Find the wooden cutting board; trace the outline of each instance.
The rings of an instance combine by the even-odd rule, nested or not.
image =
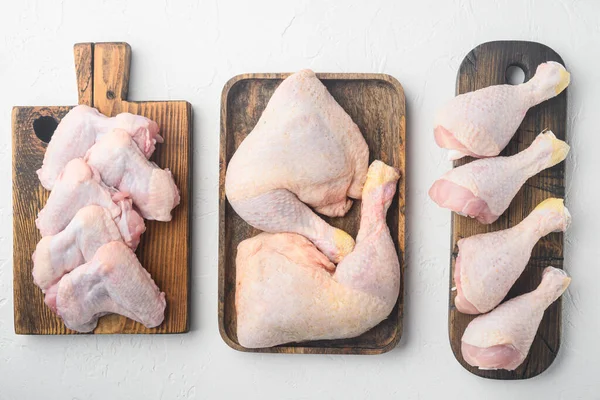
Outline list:
[[[508,83],[506,73],[509,66],[518,66],[524,71],[526,81],[532,78],[538,65],[547,61],[555,61],[565,65],[560,56],[547,46],[538,43],[518,41],[496,41],[482,44],[471,51],[461,63],[457,79],[456,93],[461,94],[493,85]],[[480,370],[467,364],[461,356],[461,339],[466,326],[475,317],[458,312],[454,306],[455,292],[449,291],[449,333],[451,346],[455,356],[464,368],[481,377],[508,380],[531,378],[545,371],[555,359],[560,346],[561,316],[561,299],[552,304],[545,313],[527,359],[515,371],[493,370]],[[455,286],[453,279],[458,240],[477,234],[510,228],[520,222],[542,201],[550,197],[565,198],[565,163],[563,162],[529,179],[512,202],[507,212],[491,225],[482,225],[475,220],[452,213],[452,243],[450,288]],[[501,155],[513,155],[527,148],[542,130],[549,129],[562,141],[566,138],[567,89],[558,96],[530,109],[515,135]],[[543,269],[548,266],[563,268],[563,233],[552,233],[538,242],[526,269],[508,294],[507,299],[532,291],[540,284]],[[456,167],[472,161],[470,157],[453,163]]]
[[[243,240],[257,235],[260,231],[251,227],[236,214],[226,199],[224,184],[227,165],[239,145],[254,127],[278,85],[291,74],[274,73],[270,74],[245,74],[234,77],[225,86],[222,93],[221,114],[219,236],[219,325],[221,336],[228,345],[236,350],[269,353],[378,354],[391,350],[398,343],[402,332],[404,266],[405,206],[405,100],[403,90],[398,81],[389,75],[377,74],[340,74],[324,73],[316,75],[359,127],[367,142],[370,152],[370,161],[379,159],[399,169],[401,174],[397,193],[387,215],[387,222],[399,256],[401,271],[400,295],[396,305],[390,316],[373,329],[356,338],[341,340],[318,341],[290,344],[261,349],[250,349],[242,347],[237,340],[235,300],[236,278],[235,261],[238,244]],[[355,201],[347,215],[342,218],[324,218],[329,224],[344,230],[355,238],[359,227],[360,201]]]
[[[191,105],[185,101],[126,102],[128,87],[131,53],[130,45],[124,43],[83,43],[74,45],[79,103],[95,107],[103,114],[113,116],[121,112],[128,112],[145,116],[157,122],[166,143],[159,144],[152,158],[160,167],[170,169],[181,194],[181,202],[173,211],[172,222],[146,221],[146,230],[136,253],[142,265],[149,271],[159,288],[166,293],[167,304],[164,322],[158,327],[149,329],[138,323],[119,315],[109,315],[101,318],[94,333],[179,333],[188,331],[190,248],[190,220],[192,116]],[[48,142],[58,123],[72,107],[68,106],[40,106],[36,107],[14,107],[12,115],[13,137],[13,215],[14,322],[16,334],[68,334],[77,333],[66,328],[60,319],[44,304],[42,291],[33,284],[31,255],[41,237],[34,222],[38,212],[43,208],[50,193],[41,186],[36,174],[41,165]]]

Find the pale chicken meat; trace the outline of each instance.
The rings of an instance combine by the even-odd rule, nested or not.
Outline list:
[[[91,332],[97,325],[98,318],[109,313],[116,313],[141,323],[148,328],[156,327],[163,322],[166,304],[165,294],[161,292],[147,271],[142,267],[132,250],[121,241],[114,241],[101,246],[96,252],[91,261],[78,267],[61,278],[59,282],[48,289],[45,294],[45,302],[57,315],[61,317],[68,328],[80,332]]]
[[[531,177],[543,170],[551,167],[564,160],[570,148],[564,141],[558,140],[552,132],[548,131],[540,134],[534,141],[529,148],[513,156],[507,157],[497,157],[477,160],[451,170],[434,183],[429,192],[429,196],[440,206],[451,210],[463,215],[475,218],[481,223],[489,224],[497,220],[509,206],[512,200],[524,183]]]
[[[242,142],[230,161],[226,173],[225,187],[227,198],[238,215],[255,228],[272,233],[284,232],[297,233],[306,237],[333,262],[337,263],[354,248],[354,241],[348,234],[325,223],[309,206],[319,213],[333,217],[344,216],[353,203],[349,198],[360,199],[367,171],[369,152],[365,141],[358,127],[311,70],[304,70],[287,77],[274,92],[256,126]]]
[[[86,153],[85,160],[89,165],[97,170],[105,184],[114,187],[130,196],[143,217],[150,220],[171,221],[171,210],[179,204],[180,200],[179,192],[172,175],[168,169],[161,169],[154,163],[147,160],[126,130],[114,129],[98,140]]]
[[[500,369],[513,370],[523,363],[526,358],[546,309],[561,296],[568,286],[571,280],[563,270],[551,267],[547,267],[544,271],[541,283],[535,290],[507,301],[489,313],[475,318],[467,327],[463,335],[461,348],[462,356],[469,365],[478,367],[482,369]]]
[[[116,202],[125,198],[126,194],[118,192],[103,183],[97,170],[78,157],[68,162],[61,174],[60,174],[44,208],[39,212],[35,223],[40,232],[42,237],[55,235],[65,229],[69,223],[80,209],[89,205],[98,205],[104,207],[114,219],[121,215],[121,208]]]
[[[38,176],[43,187],[49,190],[53,189],[56,180],[68,162],[75,158],[82,158],[90,147],[100,138],[113,129],[118,128],[125,130],[129,134],[147,159],[154,153],[156,142],[162,143],[163,139],[158,133],[159,129],[155,122],[145,117],[126,113],[119,114],[115,117],[109,118],[100,113],[94,108],[84,105],[80,105],[75,107],[63,118],[53,134],[46,150],[42,166],[37,172]]]
[[[465,156],[470,156],[479,158],[496,156],[504,149],[520,125],[528,109],[561,93],[568,85],[570,81],[570,75],[560,63],[550,61],[539,65],[534,76],[528,81],[519,85],[495,85],[472,92],[459,95],[446,104],[437,114],[434,126],[434,134],[436,143],[441,147],[451,150],[449,154],[449,159],[458,159]]]
[[[35,284],[44,291],[57,282],[65,274],[92,259],[97,249],[103,245],[113,241],[122,241],[134,250],[138,245],[141,235],[145,230],[144,222],[140,215],[131,208],[131,199],[125,199],[118,202],[121,209],[120,215],[115,218],[106,208],[96,205],[91,205],[80,209],[65,229],[56,235],[43,237],[36,247],[35,251],[32,256],[33,264],[33,276]]]
[[[458,241],[458,255],[456,260],[454,276],[457,292],[455,303],[457,310],[463,313],[472,314],[486,313],[490,311],[500,303],[528,264],[534,246],[542,237],[552,232],[564,232],[569,226],[571,217],[562,199],[551,198],[540,203],[525,219],[515,226],[509,229],[472,236]]]
[[[376,160],[368,170],[368,175],[362,194],[362,210],[360,226],[355,249],[336,266],[307,239],[297,234],[287,233],[272,234],[264,233],[240,243],[236,260],[236,290],[237,336],[240,344],[248,348],[257,348],[273,346],[285,343],[312,340],[348,338],[357,336],[367,331],[389,316],[398,298],[400,281],[399,260],[386,221],[386,214],[396,191],[396,183],[399,178],[397,170]]]

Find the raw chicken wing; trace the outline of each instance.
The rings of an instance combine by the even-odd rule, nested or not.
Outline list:
[[[106,186],[102,181],[97,171],[80,158],[76,158],[67,163],[63,171],[59,176],[45,206],[38,214],[36,225],[43,237],[59,233],[66,227],[80,209],[88,205],[98,205],[107,209],[113,219],[121,215],[121,207],[114,202],[124,199],[126,195],[118,192]]]
[[[349,198],[360,199],[362,187],[366,176],[369,155],[366,143],[358,127],[311,70],[303,70],[285,79],[274,93],[256,126],[240,145],[229,163],[226,175],[225,188],[228,200],[238,215],[255,228],[272,233],[285,232],[298,233],[308,238],[336,264],[354,248],[354,241],[348,234],[327,224],[307,206],[322,214],[333,217],[345,215],[353,203]]]
[[[111,313],[116,313],[137,321],[150,328],[160,325],[163,321],[166,304],[165,294],[161,293],[148,272],[142,267],[132,250],[122,242],[116,241],[104,245],[97,250],[92,260],[68,273],[56,284],[48,289],[45,294],[45,303],[61,317],[68,328],[80,332],[89,332],[95,329],[99,317]]]
[[[466,362],[472,366],[477,366],[481,369],[500,369],[513,370],[523,363],[528,353],[546,309],[561,296],[568,286],[571,280],[563,270],[548,267],[544,270],[542,281],[536,290],[512,299],[502,304],[489,313],[475,318],[467,327],[463,335],[461,351]]]
[[[121,129],[115,129],[102,137],[88,151],[84,160],[91,166],[97,169],[102,179],[106,184],[114,187],[130,196],[144,218],[152,220],[165,221],[171,221],[171,210],[180,203],[179,192],[170,171],[161,169],[155,164],[147,160],[126,131]]]
[[[509,206],[512,200],[526,180],[543,170],[552,166],[564,160],[569,150],[569,146],[563,141],[557,139],[552,132],[548,131],[539,135],[529,148],[511,157],[499,157],[477,160],[451,170],[433,184],[428,194],[439,206],[447,208],[460,214],[475,218],[481,223],[489,224],[497,220]]]
[[[399,177],[398,172],[380,161],[375,161],[368,170],[368,176],[363,190],[361,223],[354,250],[335,268],[334,264],[307,239],[297,234],[286,233],[274,234],[264,233],[240,243],[236,261],[236,285],[237,337],[241,345],[250,348],[268,347],[290,342],[355,337],[367,331],[389,316],[398,298],[400,281],[399,260],[386,223],[386,214],[396,191],[396,183]]]
[[[144,222],[137,212],[131,209],[131,199],[125,199],[119,202],[122,210],[120,215],[114,219],[107,209],[97,205],[92,205],[81,208],[63,231],[53,236],[45,236],[39,242],[33,255],[33,275],[35,284],[44,291],[54,284],[64,275],[84,263],[91,260],[98,248],[107,243],[114,241],[123,241],[134,250],[138,245],[141,235],[145,230]]]
[[[457,241],[459,252],[456,260],[454,276],[457,292],[455,303],[457,309],[462,313],[473,314],[485,313],[491,310],[501,302],[527,265],[534,246],[540,238],[552,232],[565,231],[570,223],[570,215],[562,199],[550,198],[541,203],[520,223],[512,228],[494,232],[476,235]]]
[[[74,108],[63,118],[53,134],[46,151],[42,167],[37,172],[40,181],[45,189],[52,190],[56,180],[65,166],[71,159],[83,157],[88,149],[100,138],[109,131],[115,128],[125,129],[148,159],[154,151],[156,142],[162,143],[163,139],[158,133],[159,129],[156,123],[145,117],[127,113],[123,113],[111,118],[107,117],[100,113],[94,108],[84,105],[79,105]]]
[[[500,85],[492,86],[457,96],[443,107],[436,116],[434,133],[436,142],[440,147],[452,150],[450,154],[450,159],[458,159],[464,156],[483,157],[489,157],[498,155],[508,143],[521,123],[528,109],[561,93],[568,85],[570,81],[570,75],[561,64],[551,61],[539,65],[534,76],[528,82],[518,85]]]

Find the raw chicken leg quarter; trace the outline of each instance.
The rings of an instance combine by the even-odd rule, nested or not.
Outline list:
[[[570,223],[571,217],[562,199],[550,198],[539,204],[522,222],[510,229],[471,236],[457,241],[459,252],[455,263],[454,278],[457,290],[455,301],[456,308],[462,313],[473,314],[485,313],[491,310],[501,302],[527,265],[535,244],[544,236],[552,232],[565,231]]]
[[[367,171],[369,153],[366,142],[357,126],[311,70],[304,70],[287,77],[274,92],[256,126],[243,141],[229,162],[226,174],[225,187],[227,198],[238,215],[255,228],[271,233],[286,232],[297,233],[306,237],[335,264],[340,261],[354,248],[354,242],[348,234],[327,224],[311,210],[309,206],[319,213],[333,217],[344,216],[353,203],[349,198],[360,199]]]
[[[435,140],[438,146],[451,150],[449,157],[452,160],[470,156],[479,158],[497,156],[506,146],[520,125],[528,109],[561,93],[568,85],[570,81],[570,75],[561,64],[550,61],[539,65],[534,76],[528,82],[518,85],[500,85],[492,86],[457,96],[445,105],[438,113],[436,117],[434,130]]]
[[[539,134],[529,148],[511,157],[499,157],[477,160],[451,170],[434,183],[429,191],[429,195],[439,206],[447,208],[460,214],[475,218],[481,223],[489,224],[497,220],[509,206],[512,200],[522,186],[528,179],[541,171],[554,165],[564,160],[568,153],[569,147],[565,142],[557,139],[552,131]]]
[[[240,344],[248,348],[268,347],[290,342],[312,340],[348,338],[357,336],[372,328],[389,316],[398,298],[400,282],[399,260],[386,221],[386,213],[396,192],[396,183],[399,178],[398,171],[380,161],[374,161],[368,171],[368,175],[362,194],[361,222],[354,250],[341,261],[333,274],[334,264],[302,235],[286,233],[274,234],[263,233],[239,243],[236,261],[236,289],[237,335]]]
[[[477,366],[481,369],[500,369],[513,370],[523,363],[526,358],[546,309],[561,296],[568,286],[571,280],[564,271],[548,266],[543,273],[542,281],[536,290],[512,299],[502,304],[489,313],[475,318],[467,327],[463,335],[461,351],[464,359],[470,366]]]
[[[156,142],[162,143],[164,139],[158,134],[159,128],[155,122],[145,117],[126,113],[119,114],[115,117],[109,118],[100,113],[94,108],[84,105],[80,105],[75,107],[63,118],[53,134],[45,153],[42,167],[36,172],[43,187],[52,191],[56,180],[65,166],[71,159],[83,157],[88,149],[100,138],[114,128],[124,129],[129,134],[146,157],[150,157],[154,151]]]

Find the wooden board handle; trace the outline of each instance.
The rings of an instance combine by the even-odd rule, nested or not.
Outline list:
[[[76,72],[78,91],[78,103],[93,106],[93,43],[79,43],[74,45],[74,53]]]
[[[131,49],[127,43],[95,43],[94,48],[93,61],[94,65],[93,78],[93,104],[100,112],[108,116],[113,116],[117,114],[121,111],[121,102],[127,98],[130,71]]]
[[[79,104],[84,104],[95,107],[102,113],[108,116],[113,116],[121,112],[122,103],[127,97],[130,72],[131,50],[129,44],[122,42],[115,43],[81,43],[75,44],[74,49]]]

